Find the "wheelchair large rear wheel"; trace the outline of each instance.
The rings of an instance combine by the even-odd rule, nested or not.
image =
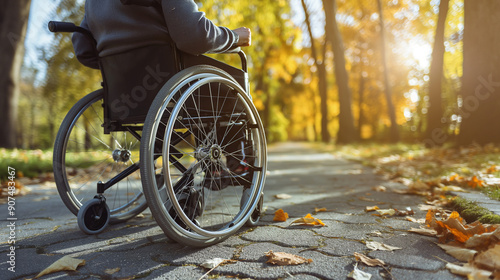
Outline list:
[[[250,97],[236,81],[224,71],[210,66],[194,66],[180,72],[170,79],[160,91],[152,105],[145,122],[141,152],[141,177],[143,181],[145,195],[153,216],[168,237],[189,246],[207,246],[221,241],[233,234],[247,222],[258,206],[263,189],[266,169],[266,144],[263,126]]]
[[[55,180],[60,197],[66,206],[73,214],[77,215],[80,208],[88,201],[93,199],[97,192],[97,183],[101,181],[105,183],[114,178],[117,182],[104,193],[110,211],[110,222],[115,223],[127,220],[135,216],[148,207],[143,194],[139,168],[139,159],[140,141],[136,132],[120,131],[105,134],[102,125],[104,121],[103,112],[103,90],[98,90],[89,94],[77,102],[70,110],[61,124],[54,146],[53,163]],[[120,179],[119,175],[128,174]]]

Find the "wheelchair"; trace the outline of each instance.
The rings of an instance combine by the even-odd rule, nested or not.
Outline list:
[[[267,161],[266,142],[263,125],[249,93],[246,55],[240,50],[231,51],[240,55],[241,70],[207,56],[195,56],[183,53],[170,44],[140,48],[120,54],[99,58],[103,88],[90,93],[75,103],[62,122],[55,141],[53,159],[55,181],[60,197],[66,206],[77,218],[79,229],[88,234],[100,234],[108,224],[123,222],[138,215],[148,207],[157,223],[170,239],[189,246],[202,247],[217,243],[229,237],[243,226],[255,226],[261,215],[263,204],[263,192]],[[68,22],[49,22],[51,32],[80,32],[93,40],[89,31]]]

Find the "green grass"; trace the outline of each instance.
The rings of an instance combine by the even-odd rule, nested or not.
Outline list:
[[[500,216],[494,214],[487,209],[480,206],[475,203],[475,202],[467,200],[463,198],[458,197],[449,204],[451,208],[459,213],[461,217],[462,217],[469,223],[473,222],[477,220],[482,223],[491,224],[500,224]]]
[[[8,167],[13,167],[16,171],[16,178],[23,177],[34,178],[44,173],[53,172],[53,154],[52,150],[32,150],[10,149],[0,149],[0,181],[8,181]],[[99,152],[87,152],[83,153],[75,153],[66,157],[66,167],[74,167],[85,168],[91,166],[95,158],[102,158],[103,155]]]
[[[491,186],[493,187],[488,187],[483,190],[484,193],[492,199],[500,201],[500,187],[498,186]]]

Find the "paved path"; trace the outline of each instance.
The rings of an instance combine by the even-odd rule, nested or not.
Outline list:
[[[66,255],[85,259],[87,263],[75,272],[59,272],[42,277],[42,279],[129,279],[134,277],[145,279],[198,279],[208,271],[198,266],[205,260],[217,257],[237,260],[237,262],[219,267],[209,274],[212,279],[346,279],[356,263],[353,253],[358,252],[384,260],[387,268],[371,267],[360,264],[358,268],[371,274],[373,279],[463,279],[448,272],[445,268],[446,262],[457,261],[443,252],[435,243],[437,239],[406,232],[410,228],[419,226],[400,217],[380,218],[364,211],[366,206],[403,209],[410,207],[416,211],[415,218],[423,218],[425,214],[416,207],[423,202],[423,197],[397,194],[390,192],[374,192],[371,187],[382,185],[389,189],[405,187],[384,181],[369,168],[316,150],[305,144],[286,143],[270,147],[269,168],[265,193],[265,205],[268,209],[257,228],[244,228],[237,234],[217,245],[201,249],[184,247],[169,240],[156,225],[149,212],[124,224],[110,226],[105,232],[96,236],[88,236],[78,230],[76,219],[63,205],[52,184],[32,186],[33,190],[29,195],[16,199],[16,262],[15,273],[8,271],[7,259],[9,230],[5,223],[6,205],[0,205],[3,220],[0,232],[0,279],[22,279],[31,278],[58,259]],[[291,253],[312,259],[313,263],[294,266],[277,266],[266,264],[265,252],[270,251]],[[313,212],[315,207],[325,207],[332,212],[321,212],[314,215],[325,223],[327,227],[292,226],[289,221]],[[376,241],[403,248],[393,252],[369,250],[363,243],[370,240]],[[291,218],[288,222],[272,222],[274,211],[280,208],[288,212]],[[292,196],[288,199],[275,199],[275,195],[282,192]],[[119,268],[117,272],[110,274],[105,270]]]

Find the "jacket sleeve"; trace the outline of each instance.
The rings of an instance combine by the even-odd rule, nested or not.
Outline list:
[[[195,55],[212,52],[223,52],[232,48],[238,41],[237,35],[227,27],[221,27],[217,26],[210,20],[206,18],[204,13],[199,11],[196,3],[192,0],[160,0],[168,30],[170,36],[180,50]]]
[[[95,43],[89,38],[85,35],[81,33],[75,32],[72,37],[72,41],[75,53],[76,56],[79,62],[88,67],[95,69],[99,69],[98,54]],[[86,20],[85,15],[84,18],[80,25],[83,28],[89,30]]]

